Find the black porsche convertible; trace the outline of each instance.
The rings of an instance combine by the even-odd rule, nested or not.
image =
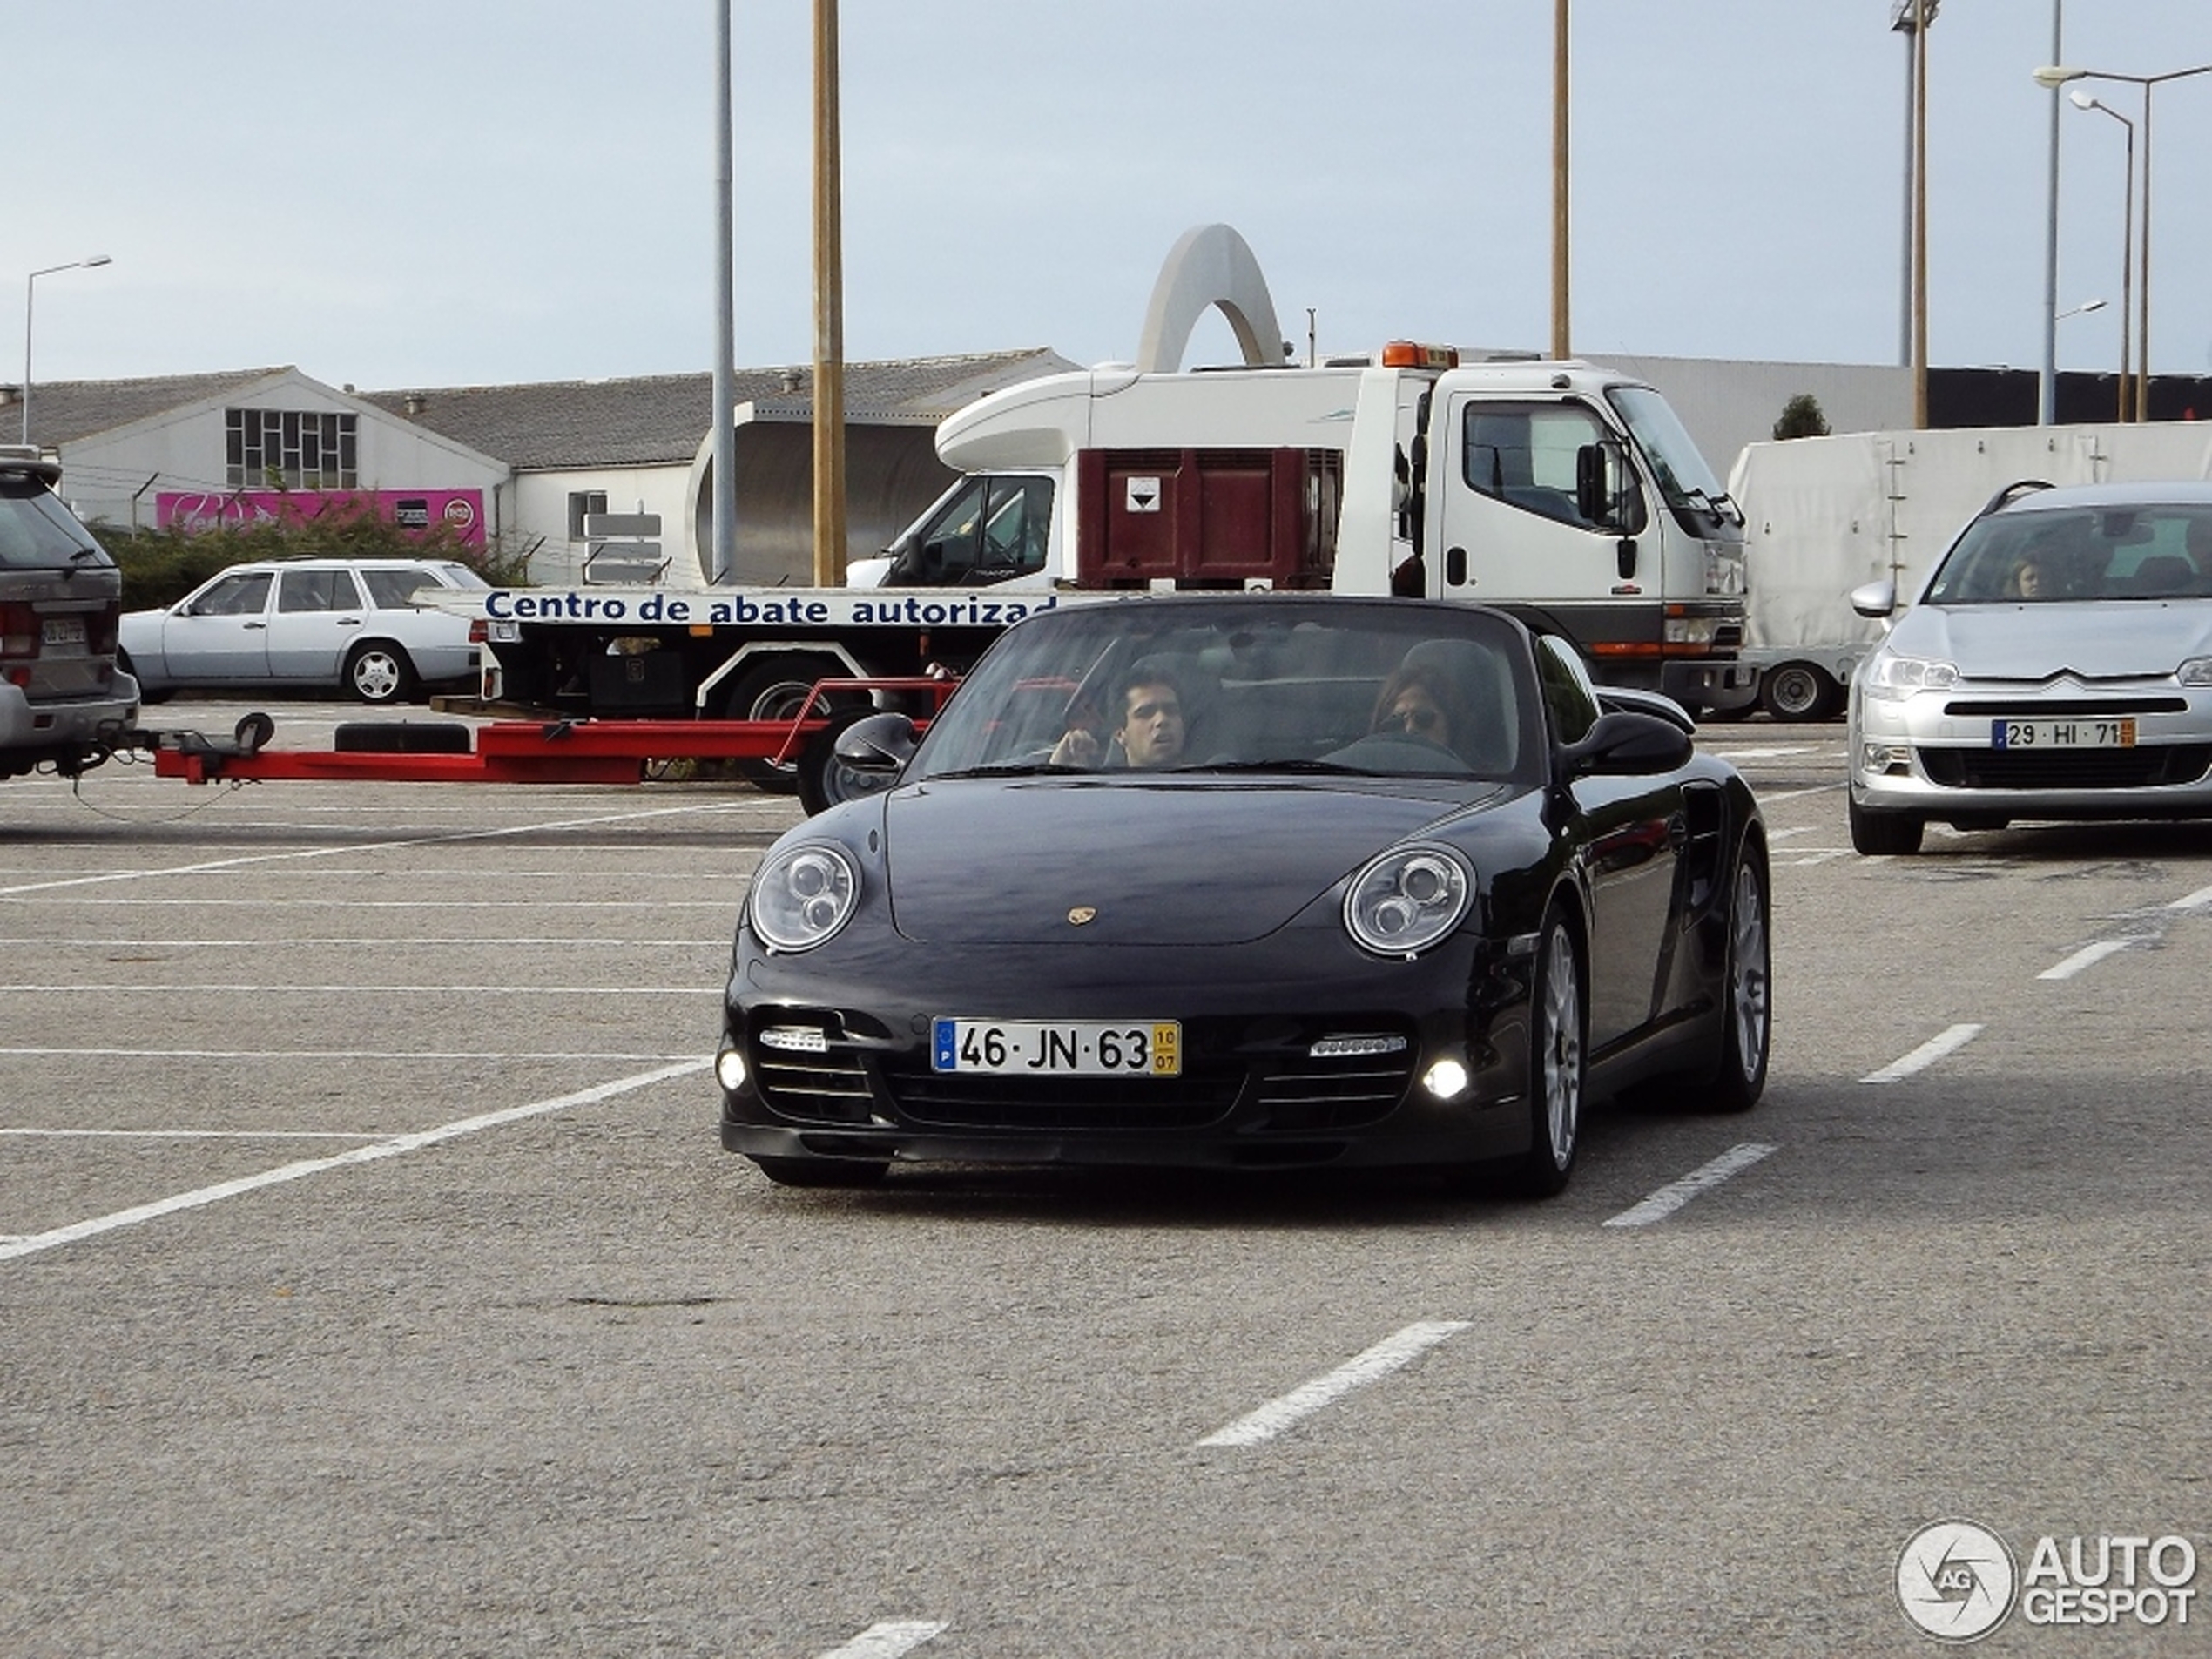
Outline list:
[[[738,919],[718,1062],[722,1143],[785,1184],[861,1184],[905,1160],[1143,1165],[1244,1170],[1386,1165],[1448,1166],[1539,1196],[1559,1191],[1574,1167],[1588,1101],[1638,1083],[1725,1111],[1750,1108],[1764,1089],[1770,1035],[1769,874],[1763,823],[1750,791],[1730,765],[1695,751],[1689,722],[1664,698],[1595,688],[1571,644],[1495,611],[1460,604],[1285,593],[1136,596],[1064,604],[1018,624],[995,643],[924,732],[896,711],[866,717],[839,738],[839,765],[882,786],[812,818],[779,840],[757,870]]]

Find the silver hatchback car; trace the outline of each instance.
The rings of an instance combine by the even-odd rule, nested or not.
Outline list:
[[[2212,482],[2012,487],[1968,524],[1851,681],[1849,718],[1849,820],[1854,848],[1865,854],[1905,854],[1919,851],[1926,822],[1939,819],[1961,829],[1999,829],[2011,821],[2212,817]],[[1898,610],[1893,584],[1881,581],[1853,591],[1850,601],[1863,616],[1888,618]]]
[[[278,685],[339,688],[367,704],[390,704],[409,698],[422,683],[459,680],[475,674],[478,659],[469,617],[414,603],[421,590],[481,590],[489,586],[476,572],[454,561],[302,559],[232,566],[168,609],[128,612],[121,618],[120,649],[148,702],[185,687],[239,689]]]

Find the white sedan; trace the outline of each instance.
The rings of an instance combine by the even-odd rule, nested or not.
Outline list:
[[[409,698],[421,683],[461,680],[475,674],[478,659],[469,617],[415,603],[424,590],[482,590],[489,584],[468,566],[448,561],[301,559],[233,566],[167,609],[129,612],[121,618],[119,650],[149,702],[184,687],[234,689],[253,686],[337,687],[368,704],[389,704]]]

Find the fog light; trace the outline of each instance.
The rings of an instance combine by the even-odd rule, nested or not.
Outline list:
[[[1862,745],[1860,759],[1860,770],[1865,773],[1879,775],[1901,767],[1902,757],[1899,752],[1890,745],[1868,743]]]
[[[1456,1059],[1447,1058],[1436,1062],[1423,1074],[1421,1081],[1424,1088],[1439,1100],[1451,1100],[1464,1093],[1469,1086],[1471,1079],[1467,1065]]]
[[[742,1089],[747,1081],[748,1070],[743,1052],[735,1047],[725,1046],[718,1050],[715,1061],[715,1073],[719,1085],[725,1092],[735,1093]]]

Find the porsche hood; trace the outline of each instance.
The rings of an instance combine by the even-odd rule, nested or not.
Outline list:
[[[1008,786],[941,783],[897,791],[882,800],[892,918],[900,934],[921,942],[980,946],[1077,942],[1097,945],[1208,946],[1244,943],[1279,929],[1374,855],[1459,807],[1415,794],[1317,787],[1217,787],[1185,780],[1152,784],[1051,780]]]

